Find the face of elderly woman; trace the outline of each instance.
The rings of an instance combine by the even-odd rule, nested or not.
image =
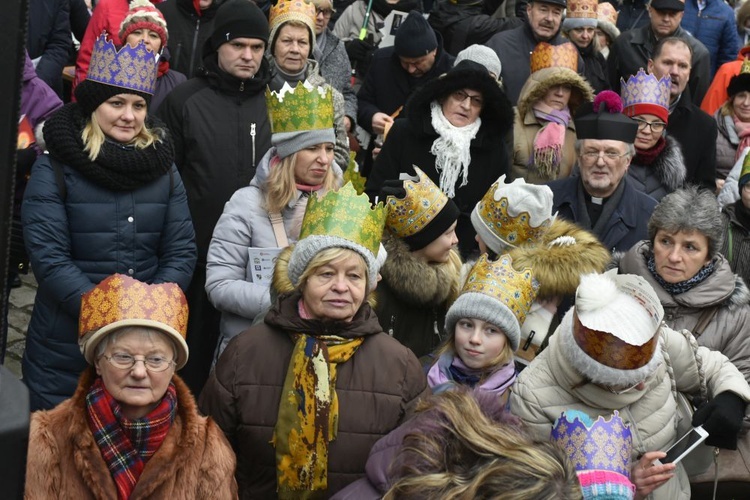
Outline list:
[[[445,100],[442,104],[442,111],[444,116],[453,126],[462,127],[474,123],[480,115],[483,104],[483,98],[481,93],[475,90],[464,88],[452,92]]]
[[[648,150],[654,146],[662,135],[667,124],[656,116],[651,114],[644,114],[632,117],[638,124],[638,130],[634,144],[636,148],[641,151]]]
[[[310,44],[310,33],[307,27],[289,25],[285,24],[280,29],[276,39],[273,53],[277,64],[282,70],[288,73],[299,73],[305,66],[311,49]]]
[[[732,100],[732,106],[734,110],[736,116],[743,122],[750,122],[750,92],[746,91],[742,91],[735,95]]]
[[[655,235],[653,247],[656,271],[667,283],[678,283],[689,279],[696,275],[709,260],[709,245],[707,237],[698,231],[687,232],[683,231],[671,234],[660,228]]]
[[[297,183],[315,186],[323,183],[333,160],[334,145],[331,143],[323,143],[311,146],[298,151],[295,163],[294,170],[295,180]]]
[[[366,294],[367,284],[365,263],[360,255],[352,251],[346,251],[343,257],[321,266],[314,270],[308,278],[302,289],[302,297],[308,313],[315,319],[325,319],[341,321],[351,321],[363,302]]]
[[[125,144],[129,143],[135,139],[143,128],[147,112],[147,104],[143,97],[133,94],[118,94],[99,105],[94,112],[94,118],[105,135],[117,142]]]
[[[572,86],[569,84],[562,84],[558,85],[555,85],[549,88],[544,96],[540,101],[555,110],[561,110],[568,106],[572,90]]]
[[[124,416],[133,419],[143,417],[155,408],[162,399],[174,374],[174,348],[172,342],[164,335],[150,328],[135,327],[124,332],[107,345],[102,356],[98,357],[95,363],[96,371],[102,378],[105,388],[120,405]],[[153,364],[160,360],[170,361],[167,369],[160,372],[148,369],[146,363]],[[135,358],[135,364],[129,368],[123,368],[117,365],[127,365],[128,356]]]

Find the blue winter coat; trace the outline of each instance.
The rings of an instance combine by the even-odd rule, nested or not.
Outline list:
[[[740,45],[734,11],[730,6],[720,0],[706,0],[706,7],[699,13],[696,0],[686,0],[684,14],[681,26],[704,44],[710,53],[711,65],[711,75],[712,79],[719,66],[727,62],[735,60],[740,49]]]
[[[30,391],[33,410],[52,407],[74,393],[79,375],[87,365],[78,347],[78,320],[82,294],[113,273],[122,273],[148,283],[175,282],[185,290],[191,279],[196,259],[195,239],[184,187],[176,168],[152,182],[133,191],[111,191],[92,182],[76,170],[63,165],[66,190],[63,197],[48,156],[44,154],[35,163],[24,197],[22,216],[26,246],[39,285],[27,336],[23,364],[24,379]]]

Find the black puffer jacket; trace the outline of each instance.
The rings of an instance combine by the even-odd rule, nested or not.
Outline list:
[[[167,23],[169,32],[168,47],[171,54],[170,67],[174,70],[182,73],[189,78],[195,76],[201,65],[201,54],[204,43],[213,32],[213,20],[217,10],[224,0],[213,0],[212,4],[205,10],[197,12],[193,0],[171,0],[157,4],[157,8],[161,11]]]

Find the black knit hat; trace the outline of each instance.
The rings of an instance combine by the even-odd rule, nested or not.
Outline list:
[[[750,91],[750,73],[741,73],[736,75],[731,78],[727,88],[727,92],[729,99],[733,98],[739,93],[743,91]]]
[[[251,38],[263,40],[267,45],[269,34],[268,21],[263,13],[254,2],[247,0],[228,0],[219,7],[216,14],[213,33],[207,42],[208,47],[204,47],[204,52],[215,52],[223,44],[237,38]]]
[[[91,80],[85,80],[75,87],[75,94],[76,100],[87,116],[94,112],[100,105],[112,97],[119,94],[134,94],[143,97],[149,106],[152,95],[145,92],[138,91],[133,89],[104,84]]]
[[[415,58],[422,57],[438,47],[437,38],[433,29],[428,22],[420,12],[414,10],[410,12],[406,18],[399,27],[394,38],[394,51],[399,57]]]

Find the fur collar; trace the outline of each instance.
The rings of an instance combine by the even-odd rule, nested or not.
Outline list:
[[[666,146],[662,152],[653,162],[650,167],[662,185],[670,192],[683,187],[686,179],[686,168],[682,149],[677,140],[670,136],[666,136]]]
[[[461,261],[457,250],[452,250],[448,262],[440,264],[430,264],[419,258],[413,256],[405,242],[387,233],[382,242],[388,253],[387,259],[381,270],[382,278],[397,297],[407,302],[420,306],[436,306],[452,303],[458,295],[460,288],[459,278],[461,269]]]

